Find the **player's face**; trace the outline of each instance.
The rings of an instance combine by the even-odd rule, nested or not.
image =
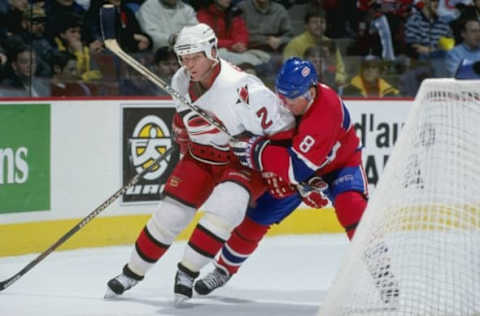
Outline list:
[[[304,96],[300,96],[296,98],[292,99],[283,96],[279,94],[280,99],[282,100],[284,105],[294,116],[303,115],[306,111],[307,110],[310,103],[310,101]]]
[[[181,56],[181,60],[183,65],[189,72],[191,76],[191,81],[201,81],[206,79],[211,72],[212,69],[215,62],[211,59],[207,58],[203,52],[196,52],[198,53],[187,54]]]

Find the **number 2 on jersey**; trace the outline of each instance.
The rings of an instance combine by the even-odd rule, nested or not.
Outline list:
[[[256,112],[257,116],[257,117],[261,118],[261,125],[263,129],[267,129],[269,127],[273,124],[272,120],[267,120],[267,117],[268,113],[266,108],[264,107],[263,107]]]

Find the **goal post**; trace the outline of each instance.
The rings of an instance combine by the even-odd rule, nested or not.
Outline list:
[[[319,311],[322,316],[353,315],[480,315],[480,80],[428,79],[422,83],[398,140],[349,247],[338,272]]]

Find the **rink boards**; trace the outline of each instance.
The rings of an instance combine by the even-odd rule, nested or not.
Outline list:
[[[4,101],[0,102],[0,186],[0,250],[0,256],[6,256],[43,251],[102,203],[172,144],[169,128],[174,111],[172,100],[162,98],[143,98],[129,99],[111,98],[106,100],[92,99],[47,99]],[[163,183],[178,158],[178,154],[128,191],[63,245],[61,249],[127,244],[132,243],[152,212],[156,209]],[[411,100],[347,100],[355,127],[364,147],[364,160],[366,172],[372,189],[380,174],[408,113]],[[341,229],[331,208],[315,210],[302,207],[270,231],[269,235],[341,232]],[[193,227],[193,222],[178,238],[183,239],[187,238]]]

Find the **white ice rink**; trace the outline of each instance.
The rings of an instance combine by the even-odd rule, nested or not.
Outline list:
[[[174,308],[172,304],[173,296],[173,280],[177,263],[183,254],[184,242],[174,243],[165,255],[146,276],[145,280],[119,298],[112,300],[103,299],[106,281],[120,272],[130,254],[131,246],[86,249],[71,251],[58,251],[52,253],[15,283],[0,293],[0,316],[65,316],[96,315],[100,316],[121,315],[163,316],[172,315],[220,316],[242,316],[247,315],[264,316],[293,316],[314,315],[325,298],[326,292],[336,273],[348,243],[345,234],[339,235],[320,235],[286,236],[266,238],[261,244],[254,255],[245,263],[238,274],[224,287],[207,296],[195,296],[182,308]],[[0,280],[4,280],[17,272],[38,255],[33,255],[0,258]],[[212,266],[208,266],[202,275],[210,270]]]

